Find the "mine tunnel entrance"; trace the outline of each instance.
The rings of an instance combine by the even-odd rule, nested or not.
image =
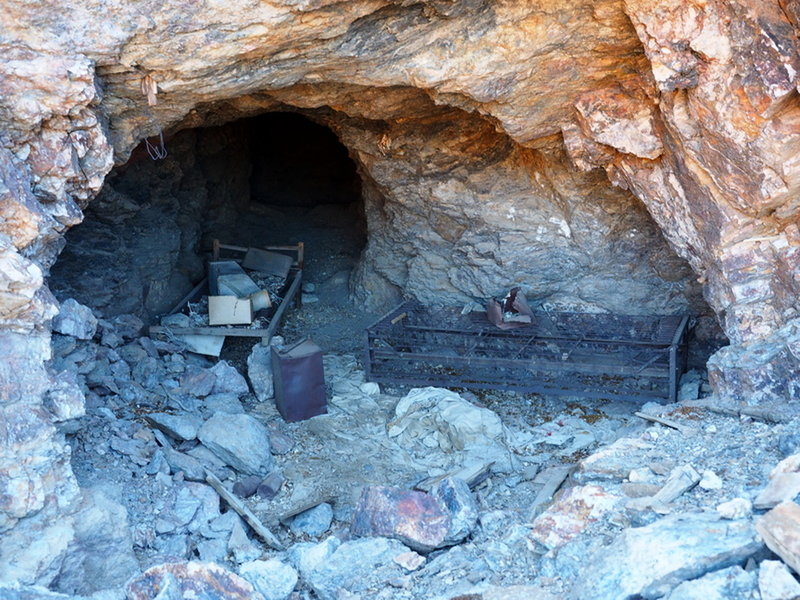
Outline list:
[[[85,221],[66,234],[66,246],[51,274],[51,287],[60,299],[72,297],[106,317],[130,313],[149,321],[171,309],[205,274],[213,239],[225,244],[246,247],[305,244],[304,278],[307,303],[346,305],[349,277],[367,240],[359,174],[347,151],[331,130],[296,113],[269,113],[215,127],[184,130],[166,139],[167,159],[152,161],[143,145],[136,148],[127,162],[112,171],[98,197],[87,207]]]

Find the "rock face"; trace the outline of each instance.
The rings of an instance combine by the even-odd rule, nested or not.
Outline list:
[[[168,0],[152,6],[119,2],[65,2],[56,11],[35,3],[7,4],[0,74],[0,275],[0,407],[5,421],[19,425],[0,434],[0,555],[5,557],[32,532],[58,526],[78,495],[65,447],[42,403],[51,379],[43,363],[49,356],[48,322],[57,311],[44,279],[63,246],[63,232],[77,223],[115,162],[122,164],[144,135],[222,123],[271,110],[302,110],[330,126],[350,151],[362,178],[370,238],[356,280],[359,296],[378,304],[396,297],[401,288],[424,299],[482,297],[519,281],[531,287],[531,296],[574,303],[580,307],[613,309],[638,304],[649,310],[680,310],[696,304],[689,273],[652,234],[653,226],[633,198],[641,200],[674,251],[690,264],[733,346],[712,360],[711,382],[720,393],[754,401],[798,399],[800,374],[797,334],[800,290],[800,160],[800,105],[797,100],[799,9],[789,0],[614,0],[396,3],[385,0],[278,2],[236,6],[218,3],[187,9],[184,1]],[[27,573],[32,582],[49,583],[63,544],[54,544]],[[136,213],[139,235],[124,239],[125,252],[146,246],[148,226],[164,212],[156,207]],[[172,256],[182,256],[197,236],[174,230]],[[154,106],[140,92],[145,74],[157,83]],[[153,288],[143,301],[155,310],[164,299],[163,289]],[[153,271],[173,271],[153,257]],[[198,215],[181,207],[181,218],[191,220]],[[182,278],[198,266],[188,258]]]

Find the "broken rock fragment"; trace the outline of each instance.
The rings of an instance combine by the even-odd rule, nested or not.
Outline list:
[[[260,560],[248,562],[241,565],[239,569],[240,575],[248,581],[264,596],[264,600],[285,600],[293,591],[298,581],[298,573],[294,568],[274,559],[264,561]]]
[[[234,367],[223,360],[221,360],[209,370],[215,375],[215,381],[211,393],[216,394],[221,394],[230,393],[239,396],[249,393],[249,388],[245,379]]]
[[[196,438],[198,429],[202,424],[202,419],[193,415],[173,415],[166,413],[152,413],[146,416],[147,421],[168,435],[178,440],[192,440]]]
[[[600,548],[589,559],[577,578],[570,597],[576,600],[607,600],[637,597],[648,599],[660,598],[684,581],[698,578],[707,573],[743,563],[764,547],[757,538],[752,524],[749,520],[725,521],[714,512],[669,515],[645,527],[627,529],[608,546]]]
[[[558,548],[581,533],[590,524],[596,521],[604,514],[613,508],[620,498],[604,491],[601,487],[593,485],[571,487],[553,504],[534,520],[531,537],[549,549]]]
[[[437,548],[459,543],[473,531],[477,521],[478,511],[477,506],[465,482],[448,478],[439,483],[433,494],[380,486],[369,486],[364,489],[355,510],[350,529],[351,534],[357,536],[383,536],[399,540],[417,552],[429,552]]]
[[[244,414],[236,414],[217,413],[202,425],[198,432],[198,439],[219,458],[227,464],[240,472],[253,475],[268,473],[272,468],[274,460],[270,451],[269,434],[265,426],[251,416]]]
[[[52,330],[65,335],[69,335],[82,340],[90,340],[96,333],[98,322],[91,309],[77,302],[76,300],[69,298],[61,303],[59,314],[54,317],[52,321]]]
[[[369,486],[364,489],[355,510],[349,533],[355,536],[379,536],[397,539],[418,552],[429,552],[444,544],[449,530],[449,515],[432,494],[380,486]]]
[[[800,507],[796,503],[787,501],[778,505],[757,521],[756,528],[766,545],[796,572],[800,572]]]
[[[384,590],[388,582],[404,574],[404,569],[395,562],[394,558],[407,553],[408,548],[396,540],[377,537],[360,539],[345,542],[338,546],[323,542],[309,549],[306,553],[315,553],[318,548],[326,552],[315,560],[302,560],[300,566],[301,575],[321,600],[337,600],[344,597],[353,597],[342,593],[359,594],[355,597],[365,598],[374,597],[367,590]]]
[[[154,566],[126,584],[127,600],[153,600],[157,597],[172,600],[179,600],[191,598],[202,598],[206,600],[264,600],[262,595],[253,588],[252,584],[235,574],[214,563],[192,562],[177,562]],[[166,587],[170,589],[171,594],[162,594]]]
[[[791,573],[789,569],[782,562],[774,560],[764,560],[760,565],[758,575],[758,584],[761,600],[793,600],[800,597],[800,584]]]

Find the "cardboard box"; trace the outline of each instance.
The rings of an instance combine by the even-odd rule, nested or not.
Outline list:
[[[226,325],[251,324],[253,320],[253,313],[251,300],[248,298],[241,299],[234,296],[209,296],[209,324],[213,326],[216,325]]]

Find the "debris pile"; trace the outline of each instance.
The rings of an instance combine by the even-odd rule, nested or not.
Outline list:
[[[73,448],[74,471],[84,489],[101,487],[118,501],[107,510],[121,524],[130,523],[131,537],[105,535],[107,556],[91,558],[78,572],[91,573],[101,564],[122,565],[103,583],[139,600],[191,597],[291,600],[505,598],[753,598],[794,598],[800,588],[795,574],[800,567],[800,507],[797,503],[800,451],[797,416],[768,424],[752,416],[702,408],[694,398],[676,404],[635,406],[609,402],[582,405],[576,402],[464,393],[435,388],[389,390],[367,381],[353,356],[324,356],[329,413],[287,424],[275,406],[268,346],[256,345],[247,360],[247,380],[233,364],[189,353],[172,343],[141,336],[143,324],[132,316],[96,320],[79,306],[69,303],[53,340],[52,370],[60,376],[48,404]],[[687,398],[703,389],[702,376],[687,378]],[[94,593],[64,580],[64,593]],[[2,597],[23,598],[12,587],[0,588]]]

